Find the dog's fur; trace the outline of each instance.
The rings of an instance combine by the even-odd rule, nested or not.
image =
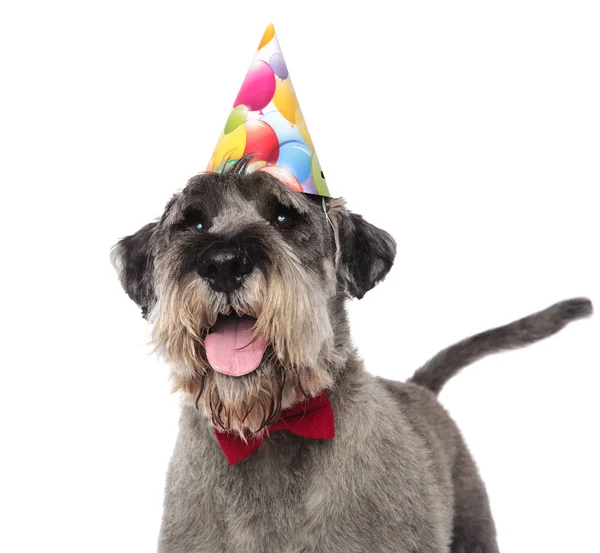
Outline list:
[[[169,470],[159,548],[160,553],[493,553],[498,551],[494,526],[484,486],[458,429],[435,397],[446,381],[464,366],[492,352],[526,345],[555,333],[571,321],[591,313],[591,303],[584,299],[569,300],[509,325],[474,336],[438,354],[404,384],[366,374],[351,341],[344,303],[349,296],[360,298],[388,273],[395,257],[395,243],[389,235],[346,209],[343,201],[322,199],[292,192],[269,174],[249,170],[249,159],[242,159],[221,173],[206,173],[193,178],[168,204],[161,218],[119,242],[113,251],[113,261],[125,289],[153,325],[153,341],[158,351],[171,363],[174,388],[184,393],[179,435]],[[336,437],[329,441],[305,439],[284,431],[273,433],[253,455],[230,467],[214,436],[213,428],[238,433],[243,439],[266,430],[284,408],[327,389],[335,416]],[[255,335],[265,338],[269,344],[259,369],[237,379],[213,371],[207,361],[203,341],[219,315],[234,312],[256,317]],[[200,257],[212,249],[226,246],[244,252],[254,262],[254,269],[231,294],[217,291],[197,272]],[[281,210],[297,219],[293,228],[281,229],[272,222]],[[201,221],[202,232],[193,227]]]

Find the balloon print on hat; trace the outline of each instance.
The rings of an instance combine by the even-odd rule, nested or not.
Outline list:
[[[293,174],[286,169],[282,167],[275,165],[261,167],[260,171],[266,172],[274,176],[287,187],[296,192],[303,192],[302,188],[298,181]]]
[[[301,110],[299,106],[296,113],[296,123],[297,129],[303,140],[306,144],[310,147],[311,151],[314,151],[314,146]]]
[[[266,122],[276,132],[280,144],[291,141],[304,142],[298,126],[293,126],[278,110],[272,110],[260,117],[260,120]]]
[[[279,46],[273,25],[269,25],[263,35],[253,61],[235,100],[208,167],[212,172],[246,155],[251,157],[251,163],[246,166],[247,171],[265,171],[275,176],[292,190],[326,196],[330,195],[309,133],[292,84],[289,71]]]
[[[260,50],[267,44],[272,40],[275,35],[274,25],[271,22],[267,27],[259,44],[258,49],[259,50]]]
[[[246,128],[242,125],[227,134],[221,134],[213,155],[211,159],[210,170],[218,170],[225,161],[239,159],[243,155],[246,145]]]
[[[290,79],[276,81],[276,89],[273,98],[273,102],[276,107],[289,122],[293,125],[296,123],[296,116],[298,108],[298,101]]]
[[[290,171],[301,184],[311,175],[311,150],[302,142],[291,141],[280,145],[279,156],[277,160],[277,165]]]
[[[241,88],[234,103],[234,108],[243,103],[251,111],[261,111],[272,100],[276,90],[276,81],[274,73],[269,64],[262,60],[258,60],[253,62],[245,78]]]
[[[269,64],[273,71],[276,76],[283,80],[287,79],[289,75],[287,67],[284,59],[282,55],[278,53],[273,53],[269,59]]]
[[[244,123],[244,127],[246,132],[246,141],[243,155],[252,154],[253,159],[257,161],[263,160],[269,163],[275,163],[280,155],[280,145],[275,131],[266,123],[260,120],[249,120]]]
[[[248,114],[248,108],[244,104],[240,104],[232,110],[224,128],[224,134],[228,134],[237,128],[245,121]]]
[[[318,193],[312,177],[312,175],[311,175],[301,184],[302,188],[305,193],[313,194],[317,195]]]

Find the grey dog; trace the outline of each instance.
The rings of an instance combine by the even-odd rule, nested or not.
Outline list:
[[[435,397],[447,381],[463,367],[489,353],[524,346],[554,334],[571,321],[592,313],[589,299],[570,299],[513,323],[473,336],[437,354],[405,384],[366,374],[351,340],[344,304],[349,297],[360,298],[386,276],[393,264],[396,247],[390,235],[347,210],[342,199],[324,199],[291,191],[268,173],[249,170],[249,160],[244,158],[222,172],[197,175],[167,205],[161,218],[118,242],[111,255],[124,289],[151,323],[153,344],[171,365],[174,388],[184,393],[180,430],[167,478],[163,520],[158,549],[160,553],[497,553],[496,533],[484,485],[459,430]],[[256,370],[234,377],[214,370],[207,356],[207,340],[215,326],[236,318],[251,322],[254,337],[265,345]],[[269,426],[287,409],[326,390],[336,420],[333,440],[304,438],[285,430],[268,434]],[[257,436],[267,437],[254,454],[230,466],[215,436],[215,429],[249,440]]]

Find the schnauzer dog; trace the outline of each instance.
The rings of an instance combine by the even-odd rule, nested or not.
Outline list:
[[[506,326],[475,335],[437,354],[405,384],[366,374],[351,340],[344,304],[348,297],[360,298],[386,276],[395,258],[395,244],[391,236],[348,210],[341,199],[325,199],[291,191],[270,174],[253,170],[245,157],[218,173],[199,174],[169,201],[161,218],[118,242],[111,255],[124,289],[153,326],[152,340],[158,352],[170,362],[174,388],[184,393],[180,430],[168,473],[158,551],[169,553],[497,553],[496,533],[484,485],[459,430],[436,398],[445,383],[463,367],[488,354],[526,345],[554,334],[570,322],[593,312],[589,299],[568,300]]]

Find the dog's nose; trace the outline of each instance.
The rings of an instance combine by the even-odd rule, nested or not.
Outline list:
[[[199,275],[208,280],[213,289],[226,293],[230,293],[237,289],[241,284],[243,277],[252,272],[254,267],[252,262],[248,256],[243,252],[237,249],[230,248],[215,250],[206,253],[201,257],[198,269]]]

